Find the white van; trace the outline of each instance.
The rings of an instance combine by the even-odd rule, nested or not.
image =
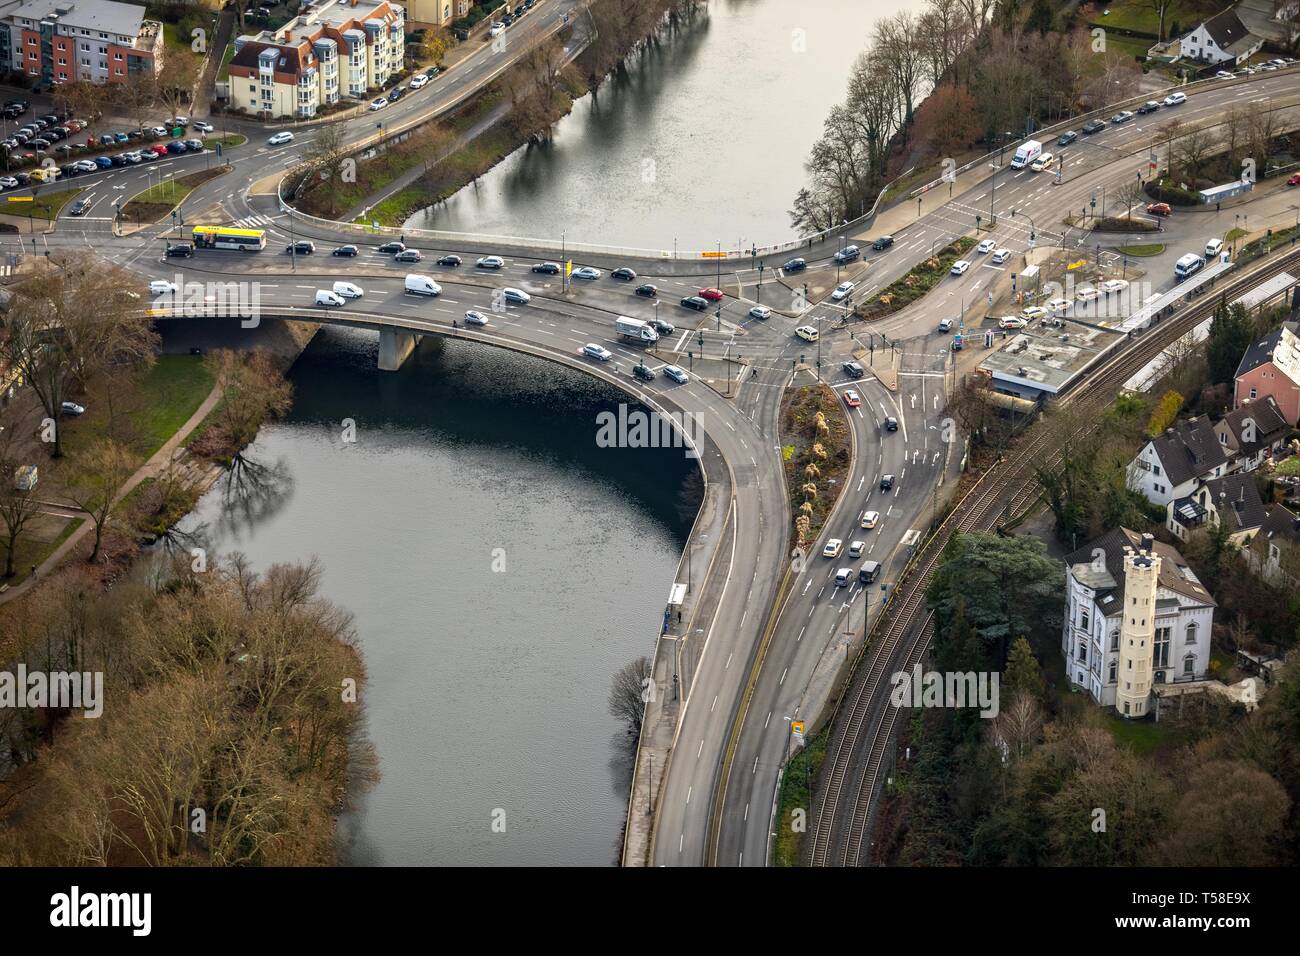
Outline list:
[[[1176,281],[1180,281],[1198,271],[1205,265],[1205,259],[1201,256],[1194,253],[1188,253],[1180,258],[1176,263],[1174,271]]]
[[[1217,238],[1213,238],[1207,242],[1205,249],[1205,256],[1207,260],[1218,255],[1224,244],[1222,239]]]
[[[795,335],[808,342],[816,342],[819,338],[819,331],[814,327],[805,325],[795,328]]]
[[[441,292],[441,286],[427,275],[415,274],[408,274],[405,278],[404,289],[406,293],[431,296],[438,296]]]
[[[315,302],[317,306],[332,307],[344,306],[344,300],[341,296],[330,290],[317,290]]]
[[[1021,169],[1037,160],[1042,153],[1042,143],[1035,140],[1026,140],[1017,150],[1010,164],[1012,169]]]
[[[334,294],[345,299],[358,299],[364,297],[364,290],[352,283],[344,281],[337,281],[333,283],[332,290]]]

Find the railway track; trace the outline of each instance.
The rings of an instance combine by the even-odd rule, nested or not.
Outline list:
[[[945,546],[954,534],[992,530],[1004,514],[1022,512],[1039,494],[1033,463],[1060,455],[1055,433],[1036,426],[1021,446],[990,470],[967,492],[925,544],[906,574],[901,600],[896,591],[891,613],[877,622],[875,640],[867,641],[833,715],[829,763],[823,767],[812,830],[811,863],[815,866],[859,866],[875,799],[899,710],[888,705],[886,691],[891,673],[914,666],[923,657],[931,636],[932,614],[925,606],[925,590]],[[1229,278],[1089,372],[1058,403],[1086,413],[1101,410],[1135,372],[1212,313],[1220,298],[1235,300],[1251,288],[1300,263],[1300,247],[1261,262]]]

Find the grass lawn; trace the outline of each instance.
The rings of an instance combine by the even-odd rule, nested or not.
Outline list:
[[[247,141],[247,137],[241,134],[227,134],[223,136],[213,136],[201,138],[205,149],[214,149],[219,145],[225,148],[233,148],[244,145]]]
[[[779,806],[776,821],[776,836],[773,854],[775,866],[789,867],[798,866],[804,833],[793,827],[795,810],[804,810],[803,822],[806,826],[811,814],[811,794],[809,782],[815,779],[825,757],[830,733],[824,729],[788,762],[782,782]]]
[[[235,53],[235,45],[233,39],[228,44],[223,54],[222,61],[217,73],[217,80],[227,80],[229,76],[229,65]]]
[[[7,203],[4,211],[10,215],[21,216],[50,220],[56,219],[66,205],[84,190],[80,188],[75,188],[46,193],[38,192],[32,203]]]
[[[880,318],[899,311],[926,294],[948,275],[953,263],[977,244],[976,240],[968,236],[963,236],[937,251],[936,255],[917,265],[905,275],[896,280],[869,301],[855,307],[855,315],[869,319]]]
[[[1141,755],[1148,754],[1162,747],[1174,744],[1177,740],[1177,733],[1170,729],[1171,725],[1158,723],[1153,720],[1136,721],[1123,719],[1117,715],[1108,715],[1106,719],[1107,727],[1118,745],[1127,746],[1137,754]]]
[[[1162,254],[1166,248],[1166,244],[1156,243],[1150,243],[1148,244],[1136,244],[1117,247],[1116,251],[1129,256],[1136,257],[1150,257]]]
[[[66,521],[60,531],[52,537],[41,534],[42,526],[39,520],[33,518],[18,541],[14,556],[15,566],[15,575],[7,580],[0,576],[0,582],[14,586],[20,583],[30,576],[30,570],[33,565],[39,565],[63,543],[87,519],[83,518],[74,518]],[[2,574],[7,558],[6,541],[0,540],[0,574]],[[50,518],[50,527],[59,520]]]
[[[160,355],[153,367],[138,380],[128,414],[129,422],[136,436],[133,449],[143,461],[156,452],[189,418],[212,390],[213,380],[200,357],[187,355]],[[87,446],[104,432],[106,421],[93,406],[84,418],[68,431],[64,439],[66,450],[70,452]]]
[[[1101,2],[1094,5],[1094,12],[1089,21],[1092,25],[1139,31],[1157,35],[1159,28],[1159,19],[1149,0],[1113,0],[1113,2]],[[1195,25],[1192,21],[1197,19],[1197,14],[1186,3],[1175,1],[1167,11],[1165,18],[1165,30],[1168,35],[1172,23],[1177,20],[1184,31],[1192,29]],[[1107,44],[1113,43],[1117,38],[1108,35]]]
[[[1106,36],[1107,52],[1116,52],[1128,56],[1146,55],[1154,41],[1146,38],[1133,37],[1115,34]]]
[[[212,169],[203,170],[180,177],[169,179],[134,196],[121,208],[122,219],[143,222],[153,222],[166,215],[202,183],[228,172],[231,167],[223,165]]]

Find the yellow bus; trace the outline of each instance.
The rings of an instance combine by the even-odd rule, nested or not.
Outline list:
[[[193,241],[196,248],[217,249],[236,249],[240,251],[259,251],[265,248],[266,242],[265,230],[246,229],[222,226],[194,226],[193,231]]]

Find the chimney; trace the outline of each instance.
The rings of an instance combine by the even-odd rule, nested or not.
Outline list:
[[[1144,533],[1141,537],[1141,541],[1142,551],[1149,552],[1153,550],[1154,538],[1152,534],[1148,533]]]
[[[290,29],[286,29],[284,35],[284,42],[289,44],[292,40],[292,32]]]

